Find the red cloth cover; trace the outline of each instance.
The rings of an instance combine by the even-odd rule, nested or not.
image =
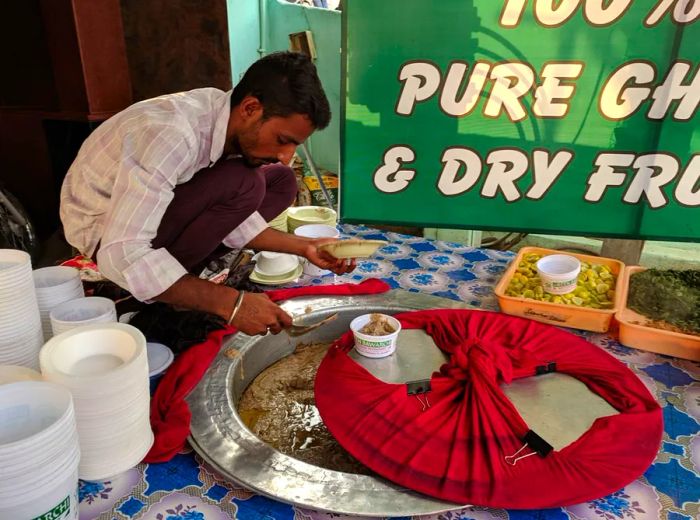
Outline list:
[[[408,395],[406,384],[388,384],[376,378],[346,355],[353,345],[352,332],[345,333],[331,348],[319,368],[315,385],[316,403],[324,423],[343,447],[373,471],[400,485],[444,500],[500,508],[549,508],[585,502],[616,491],[641,475],[655,458],[663,432],[662,411],[641,381],[623,364],[598,347],[571,333],[533,321],[491,312],[463,310],[429,310],[395,315],[405,329],[423,328],[450,358],[431,378],[432,390],[420,398]],[[522,447],[529,428],[499,386],[515,379],[534,376],[538,367],[553,362],[557,371],[579,379],[619,411],[617,415],[599,418],[583,436],[563,449],[521,459],[513,466],[504,459]],[[529,445],[519,455],[534,453]],[[431,406],[424,409],[426,395]]]
[[[203,343],[191,347],[176,358],[161,380],[151,401],[151,426],[155,436],[154,444],[144,460],[150,463],[168,461],[182,449],[190,432],[191,413],[185,399],[200,381],[219,351],[225,337],[236,332],[235,328],[227,327],[210,333]],[[370,279],[358,284],[346,284],[302,287],[297,288],[272,290],[265,293],[274,301],[280,301],[292,298],[313,295],[345,295],[376,294],[388,291],[391,287],[379,279]]]

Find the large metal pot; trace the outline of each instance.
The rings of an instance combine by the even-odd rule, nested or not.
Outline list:
[[[338,472],[308,464],[278,452],[248,431],[237,412],[237,404],[244,390],[260,372],[281,358],[292,353],[299,342],[331,342],[348,330],[350,321],[357,316],[369,312],[395,313],[410,310],[432,308],[467,308],[464,304],[450,300],[398,290],[380,295],[367,296],[299,298],[283,303],[283,308],[294,316],[303,316],[303,322],[312,323],[337,311],[337,319],[302,337],[293,339],[284,333],[274,336],[252,337],[239,333],[229,339],[198,386],[188,398],[192,414],[190,443],[203,458],[223,475],[250,489],[278,500],[312,509],[367,516],[408,516],[441,512],[461,506],[438,500],[399,487],[381,478]],[[422,349],[430,359],[428,364],[412,355],[403,355],[406,362],[387,370],[380,360],[367,360],[370,371],[385,373],[387,381],[396,382],[428,377],[444,358],[436,349]],[[231,356],[232,352],[227,349],[235,349],[239,354]],[[418,343],[411,342],[417,352]]]
[[[248,431],[237,412],[237,404],[244,390],[261,371],[293,351],[299,342],[331,342],[348,330],[350,321],[359,315],[371,312],[393,313],[411,310],[435,308],[469,308],[462,303],[422,294],[396,290],[382,295],[369,296],[301,298],[286,302],[282,305],[292,316],[304,316],[303,321],[313,323],[337,311],[339,318],[302,337],[293,339],[284,333],[275,336],[255,337],[237,334],[227,341],[204,378],[188,399],[192,412],[190,443],[199,454],[223,475],[250,489],[278,500],[313,509],[362,516],[410,516],[436,513],[464,506],[431,498],[397,486],[380,478],[332,471],[308,464],[278,452]],[[502,388],[528,425],[558,450],[573,442],[586,432],[597,418],[618,413],[609,404],[578,380],[564,374],[553,373],[514,381]],[[387,382],[398,383],[428,378],[447,359],[423,331],[401,331],[396,354],[382,359],[365,358],[351,352],[351,356],[377,377]],[[237,352],[232,358],[225,354],[230,348]]]

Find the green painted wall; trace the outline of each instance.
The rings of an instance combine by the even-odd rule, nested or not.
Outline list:
[[[341,13],[337,11],[300,6],[279,0],[227,0],[232,72],[232,77],[235,84],[245,70],[262,55],[258,51],[261,47],[265,53],[289,49],[289,34],[308,30],[312,31],[317,53],[316,66],[331,106],[333,116],[328,129],[315,133],[309,141],[309,149],[315,162],[322,168],[337,172],[339,167],[340,98],[341,38]],[[261,27],[264,38],[260,41]],[[264,20],[260,25],[261,13]]]
[[[259,17],[259,11],[258,1],[252,0],[227,0],[227,13],[232,82],[236,84],[240,79],[247,68],[260,57],[258,50],[260,46]]]

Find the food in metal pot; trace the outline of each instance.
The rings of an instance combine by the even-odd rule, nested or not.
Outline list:
[[[318,368],[331,343],[299,344],[294,353],[281,359],[261,372],[245,390],[239,402],[238,411],[242,420],[254,434],[280,452],[313,465],[333,470],[359,474],[373,474],[370,470],[355,459],[341,447],[324,425],[315,404],[314,383]]]

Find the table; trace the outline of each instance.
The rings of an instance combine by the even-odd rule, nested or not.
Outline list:
[[[573,331],[604,349],[623,362],[638,375],[663,408],[665,430],[661,448],[654,463],[641,478],[611,495],[588,503],[557,509],[523,511],[474,507],[436,515],[421,516],[420,520],[688,520],[700,518],[700,364],[623,347],[609,335]],[[339,518],[356,518],[302,509],[261,496],[224,480],[188,448],[169,462],[160,464],[141,464],[110,481],[80,484],[80,520],[226,520],[230,519],[301,520],[323,520]],[[368,227],[344,225],[340,228],[343,236],[386,240],[391,242],[372,258],[360,262],[354,273],[336,278],[336,282],[357,282],[370,277],[383,279],[393,287],[463,301],[484,309],[498,310],[493,288],[512,257],[512,253],[473,248],[463,245],[380,231]],[[301,278],[299,285],[332,283],[331,276],[320,279]]]

